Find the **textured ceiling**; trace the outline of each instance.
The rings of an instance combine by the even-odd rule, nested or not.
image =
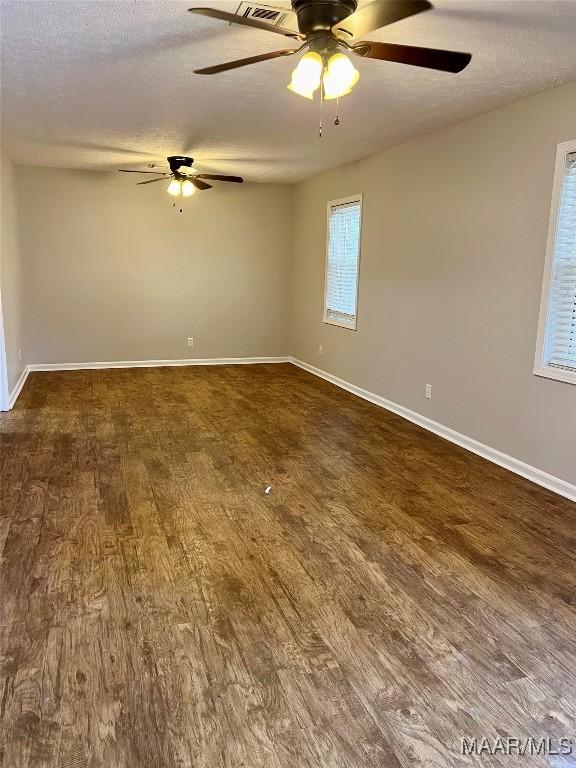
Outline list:
[[[362,78],[353,93],[341,101],[341,125],[332,126],[333,106],[325,105],[325,137],[317,138],[318,105],[293,94],[285,88],[295,60],[281,59],[210,77],[193,75],[193,68],[289,46],[284,38],[255,30],[239,28],[185,12],[194,3],[235,11],[238,3],[219,0],[2,0],[1,54],[2,122],[3,143],[15,162],[22,164],[106,170],[123,166],[142,167],[169,154],[192,154],[201,170],[239,173],[253,181],[296,181],[323,170],[376,153],[385,148],[547,88],[576,79],[576,0],[437,0],[435,9],[368,36],[373,39],[470,51],[475,55],[469,68],[457,76],[389,63],[355,59]],[[288,1],[273,4],[290,7]]]

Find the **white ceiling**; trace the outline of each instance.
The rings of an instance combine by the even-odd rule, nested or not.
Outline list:
[[[437,0],[435,9],[366,36],[376,40],[449,48],[474,53],[470,67],[457,76],[395,64],[355,59],[362,76],[353,93],[341,101],[340,126],[332,126],[333,106],[325,105],[325,136],[317,138],[318,104],[294,95],[285,88],[295,59],[280,59],[214,76],[194,76],[192,69],[257,53],[290,47],[285,38],[256,30],[240,28],[185,12],[192,5],[210,5],[234,12],[238,4],[232,0],[1,0],[2,22],[2,135],[7,152],[19,164],[107,170],[119,167],[142,167],[169,154],[192,154],[201,170],[243,174],[247,180],[292,182],[337,165],[374,154],[394,144],[576,78],[576,0]],[[275,5],[290,6],[288,1],[277,0]]]

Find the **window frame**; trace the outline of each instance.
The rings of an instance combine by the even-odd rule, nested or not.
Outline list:
[[[557,144],[553,187],[548,229],[546,253],[539,316],[535,361],[533,373],[538,376],[576,385],[576,372],[547,364],[544,359],[552,277],[553,271],[560,205],[565,173],[567,155],[576,151],[576,139]]]
[[[363,206],[363,193],[336,199],[327,202],[325,275],[324,278],[324,298],[323,323],[355,331],[357,330],[359,288],[360,280],[360,266],[362,246]],[[356,273],[355,313],[353,322],[347,322],[341,319],[333,318],[329,316],[329,309],[327,305],[328,293],[328,280],[329,260],[330,238],[330,223],[331,209],[335,206],[350,204],[353,203],[359,203],[360,209],[360,220],[358,244],[358,255]]]

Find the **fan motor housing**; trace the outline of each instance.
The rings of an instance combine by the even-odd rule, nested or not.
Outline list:
[[[193,158],[185,156],[168,156],[167,159],[170,169],[173,173],[177,173],[178,169],[183,166],[187,167],[191,167],[193,164]]]
[[[357,7],[357,0],[292,0],[292,7],[297,16],[299,29],[302,34],[307,35],[322,32],[329,32],[333,26],[354,13]]]

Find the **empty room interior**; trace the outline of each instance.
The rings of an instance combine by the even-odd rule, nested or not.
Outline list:
[[[234,0],[0,0],[1,217],[0,274],[0,767],[7,768],[565,768],[576,765],[576,0],[277,0],[260,4]]]

